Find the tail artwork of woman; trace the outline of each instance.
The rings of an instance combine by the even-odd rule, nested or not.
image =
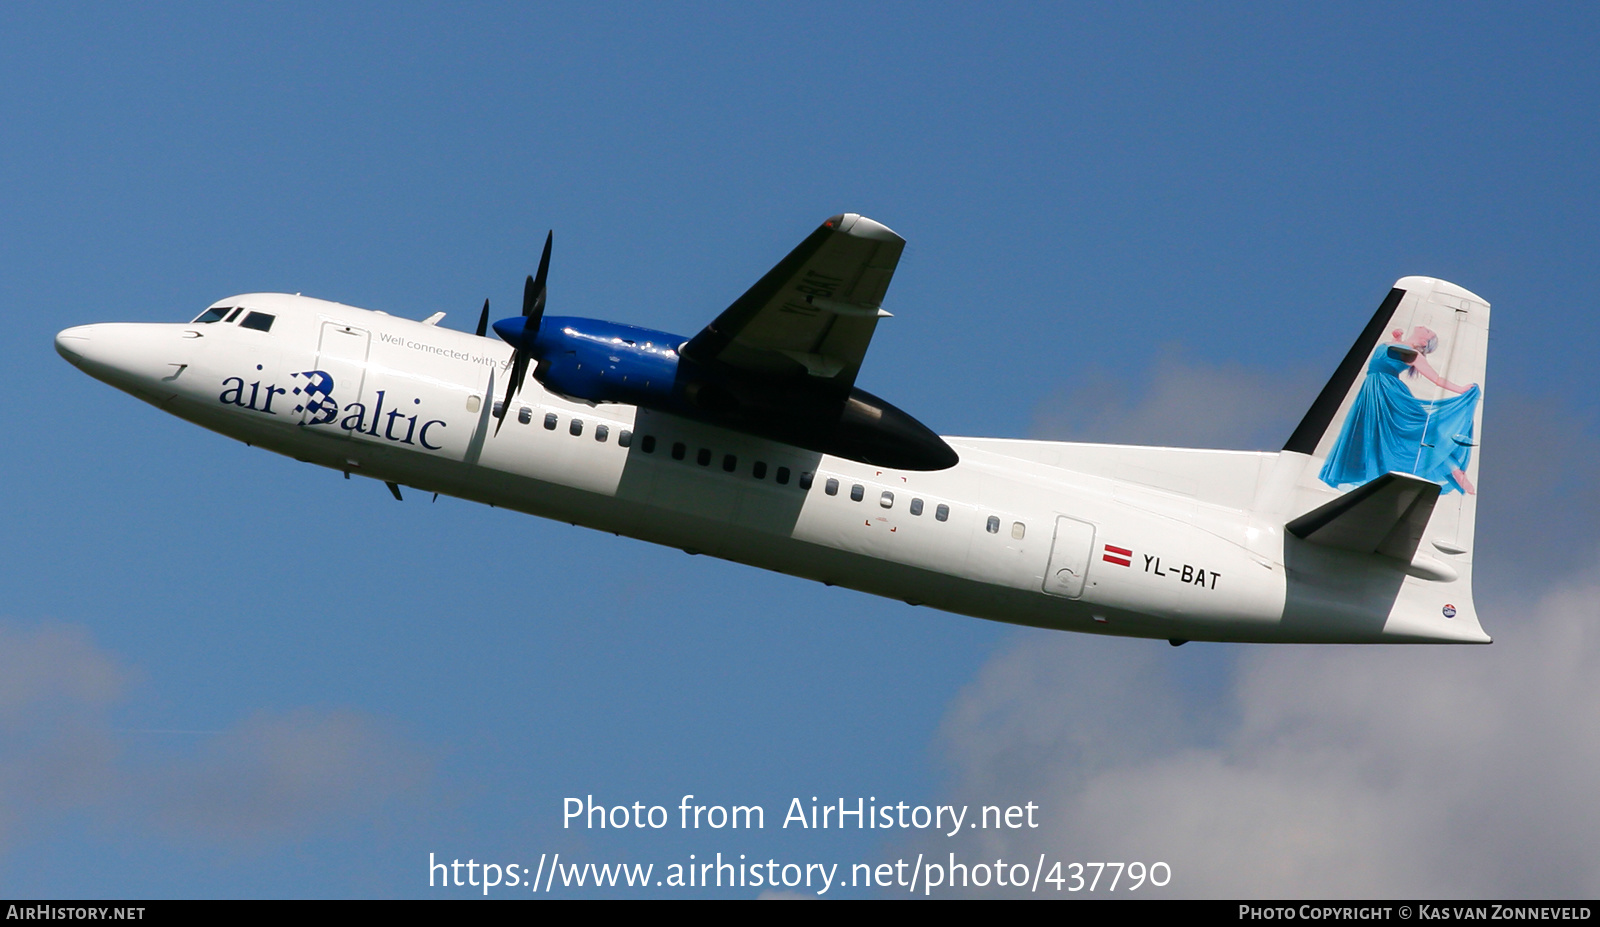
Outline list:
[[[1409,473],[1442,484],[1445,492],[1476,492],[1467,474],[1474,440],[1475,416],[1481,391],[1477,384],[1461,386],[1446,379],[1431,367],[1427,357],[1438,349],[1439,335],[1426,326],[1417,325],[1408,338],[1400,328],[1391,333],[1395,342],[1378,346],[1367,367],[1366,375],[1318,478],[1339,489],[1353,488],[1389,472]],[[1417,396],[1409,382],[1420,375],[1439,388],[1456,395],[1429,400]]]

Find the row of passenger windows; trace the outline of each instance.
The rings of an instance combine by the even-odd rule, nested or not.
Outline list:
[[[715,456],[711,448],[697,448],[695,462],[701,466],[710,466]],[[738,457],[733,454],[723,454],[720,464],[722,471],[732,473],[738,470]],[[669,455],[675,460],[686,460],[689,447],[683,442],[673,442]],[[765,479],[769,469],[766,462],[758,460],[752,463],[750,473],[754,479]],[[789,484],[792,474],[789,467],[777,466],[774,476],[775,482],[781,485]],[[878,502],[882,508],[889,509],[895,505],[895,494],[890,490],[881,491]],[[921,516],[925,509],[924,499],[913,497],[907,507],[912,516]],[[807,471],[799,473],[798,488],[809,491],[815,478],[812,472]],[[837,496],[841,485],[838,479],[829,477],[824,484],[824,492],[830,496]],[[654,435],[641,436],[640,451],[653,454],[656,444]],[[852,501],[861,502],[865,497],[865,485],[857,483],[852,485],[849,494]],[[941,522],[948,521],[950,510],[948,504],[938,503],[935,508],[934,518]]]
[[[695,462],[702,467],[709,467],[716,456],[710,448],[701,447],[696,450]],[[788,485],[794,475],[788,466],[778,466],[773,473],[774,481],[780,485]],[[758,460],[752,463],[750,473],[753,478],[764,481],[770,469],[766,462]],[[738,471],[738,455],[723,454],[720,462],[721,470],[730,473]],[[682,441],[671,444],[670,455],[674,460],[683,461],[688,457],[688,446]],[[646,454],[654,454],[657,444],[656,436],[646,434],[640,437],[640,450]],[[882,490],[877,500],[881,508],[892,509],[895,503],[895,492]],[[919,497],[912,497],[907,509],[912,516],[922,516],[926,503]],[[814,473],[808,471],[799,473],[797,484],[801,490],[809,491],[813,485]],[[856,502],[864,501],[866,489],[863,484],[853,483],[849,491],[849,498]],[[841,487],[839,479],[830,477],[825,481],[824,490],[828,496],[837,496]],[[554,412],[547,412],[543,420],[544,429],[554,431],[559,427],[559,416]],[[585,427],[583,419],[571,418],[567,430],[570,435],[581,436]],[[948,522],[950,509],[947,504],[938,503],[934,510],[935,521]],[[617,444],[626,449],[632,445],[633,433],[627,429],[619,429]],[[594,428],[594,440],[603,443],[608,440],[610,429],[605,423]],[[999,516],[990,515],[986,522],[987,533],[998,534],[1001,523]],[[531,424],[533,411],[529,406],[519,408],[517,419],[522,424]],[[1018,521],[1012,524],[1011,537],[1020,540],[1025,536],[1025,523]],[[503,412],[503,402],[495,401],[492,413],[498,418]]]
[[[600,443],[608,442],[611,430],[609,425],[602,423],[595,426],[593,432],[594,440]],[[573,436],[581,436],[585,429],[585,421],[575,417],[569,420],[568,433]],[[618,429],[617,444],[624,449],[632,445],[633,432],[627,429]],[[558,429],[559,419],[557,413],[547,412],[543,419],[543,428],[552,431]],[[522,424],[530,424],[533,416],[533,409],[523,405],[517,412],[517,420]],[[504,407],[503,402],[496,400],[491,411],[495,418],[501,418]]]
[[[781,465],[771,469],[767,462],[758,460],[751,463],[750,475],[757,480],[765,480],[770,470],[776,483],[780,485],[788,485],[795,475],[789,467]],[[694,461],[701,466],[709,468],[716,456],[711,449],[702,447],[696,450]],[[719,467],[725,472],[734,473],[740,468],[737,454],[722,454]],[[670,456],[675,460],[682,461],[688,458],[688,446],[683,442],[674,442],[670,448]],[[640,449],[645,454],[654,454],[657,443],[654,435],[641,436]],[[796,483],[803,490],[810,490],[815,475],[810,472],[801,472]]]
[[[886,489],[879,494],[878,502],[881,508],[888,509],[893,508],[895,501],[895,493]],[[923,498],[913,497],[908,506],[909,513],[914,516],[922,516],[925,505]],[[859,502],[863,501],[865,494],[865,487],[857,482],[850,487],[849,497],[852,501]],[[940,503],[936,506],[934,516],[937,521],[943,522],[948,520],[950,510],[947,504]],[[834,478],[828,478],[823,488],[827,495],[836,496],[840,488],[840,481]]]

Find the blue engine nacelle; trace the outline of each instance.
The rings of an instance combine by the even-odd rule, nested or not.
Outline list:
[[[699,364],[679,356],[679,348],[688,340],[679,335],[601,320],[567,317],[544,317],[530,340],[524,318],[501,319],[493,328],[506,341],[527,351],[537,362],[531,374],[548,390],[570,398],[593,403],[625,403],[880,466],[918,470],[945,469],[959,461],[955,451],[922,423],[879,398],[859,389],[837,390],[826,381],[804,375],[778,383],[715,364]]]
[[[580,318],[548,317],[543,320],[530,351],[537,361],[533,374],[547,390],[582,401],[626,403],[669,412],[679,364],[678,348],[686,340],[679,336],[612,322]]]

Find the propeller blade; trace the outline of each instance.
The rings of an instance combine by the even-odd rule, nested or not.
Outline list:
[[[553,229],[547,235],[547,237],[536,276],[528,278],[525,284],[523,311],[524,317],[535,319],[534,330],[538,329],[538,322],[542,317],[546,301],[547,277],[553,240]]]
[[[478,323],[476,331],[477,336],[481,337],[485,336],[487,330],[489,317],[489,300],[486,298]]]
[[[522,382],[526,375],[529,357],[524,351],[516,350],[514,355],[508,379],[506,392],[502,401],[497,423],[495,429],[496,437],[504,421],[511,415],[511,403],[520,388]]]

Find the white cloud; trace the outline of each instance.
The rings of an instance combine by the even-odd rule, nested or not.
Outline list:
[[[1165,860],[1175,872],[1169,894],[1212,896],[1593,896],[1600,888],[1600,804],[1592,799],[1600,765],[1600,572],[1595,567],[1549,594],[1518,629],[1490,647],[1259,648],[1245,652],[1227,697],[1202,708],[1221,717],[1213,730],[1174,728],[1174,667],[1187,653],[1152,643],[1035,634],[993,661],[952,707],[945,731],[960,800],[982,803],[1035,801],[1042,806],[1040,830],[964,835],[947,848],[985,858]]]
[[[106,710],[121,696],[129,674],[78,630],[59,626],[24,630],[0,625],[0,849],[15,843],[18,834],[40,815],[104,802],[118,786],[112,771],[118,752],[107,723]]]
[[[421,783],[428,767],[419,755],[370,717],[350,711],[321,712],[303,709],[284,714],[261,714],[246,720],[205,743],[201,753],[163,772],[164,793],[155,813],[161,823],[177,830],[225,839],[282,836],[313,830],[329,818],[370,812],[392,797]]]
[[[98,650],[80,629],[61,627],[43,627],[29,630],[0,626],[0,718],[9,721],[45,706],[58,710],[68,706],[102,706],[120,697],[127,675],[114,660]]]
[[[130,756],[128,735],[116,731],[111,720],[124,703],[131,672],[115,656],[98,648],[80,628],[60,627],[29,629],[0,626],[0,851],[15,847],[26,833],[74,811],[102,823],[144,827],[152,822],[182,840],[247,842],[279,839],[336,826],[339,821],[372,814],[388,799],[417,786],[426,777],[427,763],[415,749],[370,717],[356,712],[303,710],[255,716],[195,742],[190,749],[143,759]]]

